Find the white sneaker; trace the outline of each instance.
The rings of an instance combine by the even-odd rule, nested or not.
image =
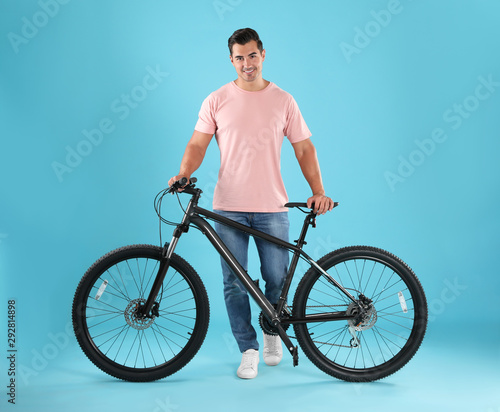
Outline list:
[[[242,360],[240,365],[237,371],[237,377],[244,379],[252,379],[256,377],[258,372],[259,354],[257,350],[253,349],[249,349],[242,353]]]
[[[274,366],[280,363],[283,355],[281,340],[278,335],[269,335],[263,332],[264,341],[263,358],[266,364],[270,366]]]

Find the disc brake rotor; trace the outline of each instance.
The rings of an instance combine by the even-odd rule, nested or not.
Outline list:
[[[373,327],[377,320],[377,313],[375,308],[372,303],[369,308],[365,312],[362,317],[360,322],[353,319],[349,319],[348,322],[349,326],[353,328],[356,331],[363,331],[369,329]],[[353,302],[347,307],[346,314],[350,315],[355,314],[355,315],[359,312],[359,308],[357,303]]]
[[[125,319],[128,325],[135,329],[139,330],[143,330],[149,328],[154,321],[154,318],[142,317],[138,315],[138,310],[141,306],[145,304],[145,299],[140,298],[130,301],[125,309],[124,313]]]

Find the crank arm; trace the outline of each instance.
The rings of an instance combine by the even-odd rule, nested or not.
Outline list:
[[[293,344],[290,339],[281,325],[282,324],[279,324],[275,326],[277,328],[278,332],[279,335],[292,356],[293,360],[293,366],[297,366],[298,364],[298,347],[293,345]]]

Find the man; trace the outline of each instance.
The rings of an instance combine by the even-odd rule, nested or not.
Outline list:
[[[296,157],[313,194],[306,203],[319,214],[324,214],[333,208],[333,201],[325,195],[315,148],[310,140],[311,134],[293,97],[262,77],[262,68],[266,53],[257,33],[251,28],[236,30],[228,41],[231,62],[237,71],[237,78],[209,95],[202,104],[195,130],[186,148],[181,164],[179,174],[170,179],[169,185],[183,177],[189,177],[201,164],[214,133],[221,153],[221,165],[214,194],[213,207],[217,213],[287,241],[288,237],[287,196],[280,171],[280,153],[284,135],[292,143]],[[245,290],[222,259],[225,301],[233,334],[243,355],[237,374],[239,378],[248,379],[256,377],[259,359],[258,344],[255,331],[251,324],[249,299]],[[265,296],[272,303],[277,303],[288,267],[288,250],[255,238],[261,264],[261,271],[265,284]],[[248,256],[248,235],[244,233],[220,224],[216,224],[216,231],[246,271]],[[263,334],[264,346],[263,357],[266,364],[277,365],[283,356],[280,337]]]

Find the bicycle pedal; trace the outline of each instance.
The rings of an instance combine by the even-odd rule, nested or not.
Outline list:
[[[293,350],[292,356],[293,360],[293,367],[298,366],[298,346],[295,346]]]

